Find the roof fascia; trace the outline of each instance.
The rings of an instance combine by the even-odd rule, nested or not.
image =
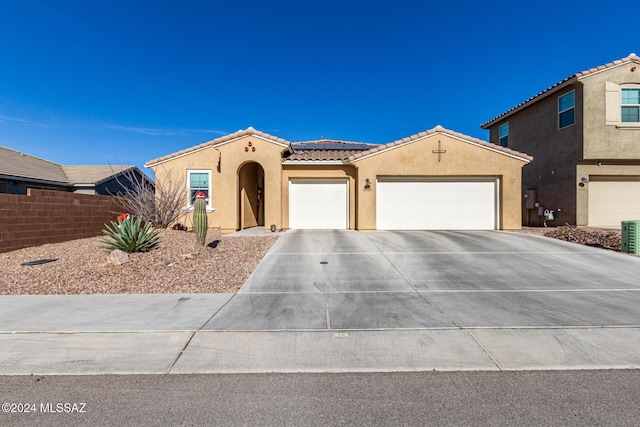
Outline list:
[[[525,102],[521,106],[514,107],[512,111],[508,111],[481,125],[481,128],[486,129],[507,118],[540,100],[555,93],[573,83],[587,79],[592,76],[633,63],[640,63],[637,58],[630,57],[623,59],[620,63],[606,66],[598,67],[577,73],[567,79],[557,86],[553,86],[544,91]]]
[[[0,175],[0,179],[19,181],[20,182],[33,183],[51,185],[55,185],[65,187],[73,187],[73,185],[67,182],[56,181],[52,181],[26,177],[10,175]]]
[[[471,140],[460,137],[444,131],[437,131],[437,132],[423,136],[401,144],[395,145],[353,160],[351,163],[355,163],[361,160],[387,152],[404,146],[410,144],[438,135],[444,135],[457,140],[491,151],[529,163],[532,161],[530,159],[519,156],[488,146],[491,143],[481,144]]]
[[[193,154],[206,149],[212,148],[216,148],[236,141],[245,137],[256,138],[282,147],[291,150],[290,144],[282,143],[259,135],[253,134],[245,134],[226,141],[221,142],[216,144],[209,145],[181,154],[159,161],[151,163],[145,163],[144,167],[150,168],[172,160]]]
[[[149,181],[145,174],[140,171],[140,169],[135,166],[131,166],[126,169],[124,169],[104,178],[100,180],[95,182],[94,185],[99,185],[108,181],[119,177],[129,172],[138,172],[142,177],[148,181]]]
[[[320,161],[308,160],[283,160],[282,163],[284,165],[343,165],[350,164],[349,160],[324,160]]]
[[[481,125],[481,128],[485,130],[494,125],[498,123],[503,121],[509,117],[522,110],[545,98],[554,94],[579,80],[576,74],[564,82],[537,95],[520,105],[512,109]]]

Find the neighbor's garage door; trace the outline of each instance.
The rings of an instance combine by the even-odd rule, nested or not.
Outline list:
[[[620,228],[623,220],[636,220],[640,219],[640,177],[631,177],[621,180],[618,176],[615,180],[596,177],[590,177],[589,182],[588,225],[595,227],[605,227]]]
[[[492,230],[496,228],[496,180],[480,180],[464,179],[453,181],[429,180],[406,180],[389,178],[377,180],[377,230],[437,230],[441,229],[458,230]]]
[[[289,228],[296,229],[348,229],[348,182],[344,180],[291,180],[289,190]]]

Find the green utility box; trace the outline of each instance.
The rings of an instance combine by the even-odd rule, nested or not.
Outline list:
[[[621,252],[625,253],[636,254],[640,254],[640,220],[636,220],[632,221],[622,221],[621,236]]]

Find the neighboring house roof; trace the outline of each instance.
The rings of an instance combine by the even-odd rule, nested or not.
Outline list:
[[[68,180],[72,184],[78,185],[82,184],[97,185],[122,174],[130,170],[136,170],[136,166],[124,165],[116,165],[112,166],[108,165],[98,165],[96,166],[62,166]]]
[[[18,177],[41,182],[54,183],[64,185],[68,184],[67,177],[61,165],[24,153],[5,147],[0,147],[0,175],[11,177]]]
[[[112,178],[123,174],[130,170],[138,171],[142,176],[147,178],[136,166],[126,165],[73,166],[65,166],[5,147],[0,147],[0,175],[15,179],[55,184],[63,186],[86,185],[98,185]]]
[[[640,64],[640,58],[634,53],[632,53],[624,58],[579,72],[570,76],[548,88],[501,114],[486,122],[481,124],[481,128],[486,129],[501,120],[502,120],[516,112],[521,110],[551,94],[558,90],[567,86],[577,81],[608,69],[620,66],[632,62]]]
[[[349,158],[349,162],[354,162],[370,156],[394,149],[398,147],[435,134],[444,134],[457,139],[462,140],[473,145],[496,152],[528,162],[532,161],[534,158],[526,154],[490,143],[479,139],[446,129],[439,125],[431,129],[384,145],[380,145],[374,148],[354,154]]]
[[[211,147],[214,147],[225,144],[243,136],[250,135],[254,135],[269,140],[285,147],[290,147],[290,142],[284,139],[256,130],[252,126],[244,130],[239,130],[231,134],[220,137],[192,147],[152,160],[145,164],[146,167],[151,167],[163,162],[179,157],[195,152]]]
[[[376,144],[335,140],[328,140],[323,139],[319,140],[291,143],[293,153],[286,153],[284,157],[284,162],[334,161],[346,161],[353,155],[361,151],[368,150],[378,145]]]

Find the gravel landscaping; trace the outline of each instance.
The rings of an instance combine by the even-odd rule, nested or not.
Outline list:
[[[146,253],[129,253],[129,262],[116,266],[107,261],[107,252],[100,248],[100,237],[87,238],[60,243],[31,247],[0,254],[0,295],[79,294],[121,294],[208,293],[237,292],[277,239],[277,236],[228,236],[209,231],[205,247],[197,246],[194,233],[171,230],[160,230],[160,247]],[[31,266],[24,266],[20,263],[42,259],[58,259],[53,262]]]

